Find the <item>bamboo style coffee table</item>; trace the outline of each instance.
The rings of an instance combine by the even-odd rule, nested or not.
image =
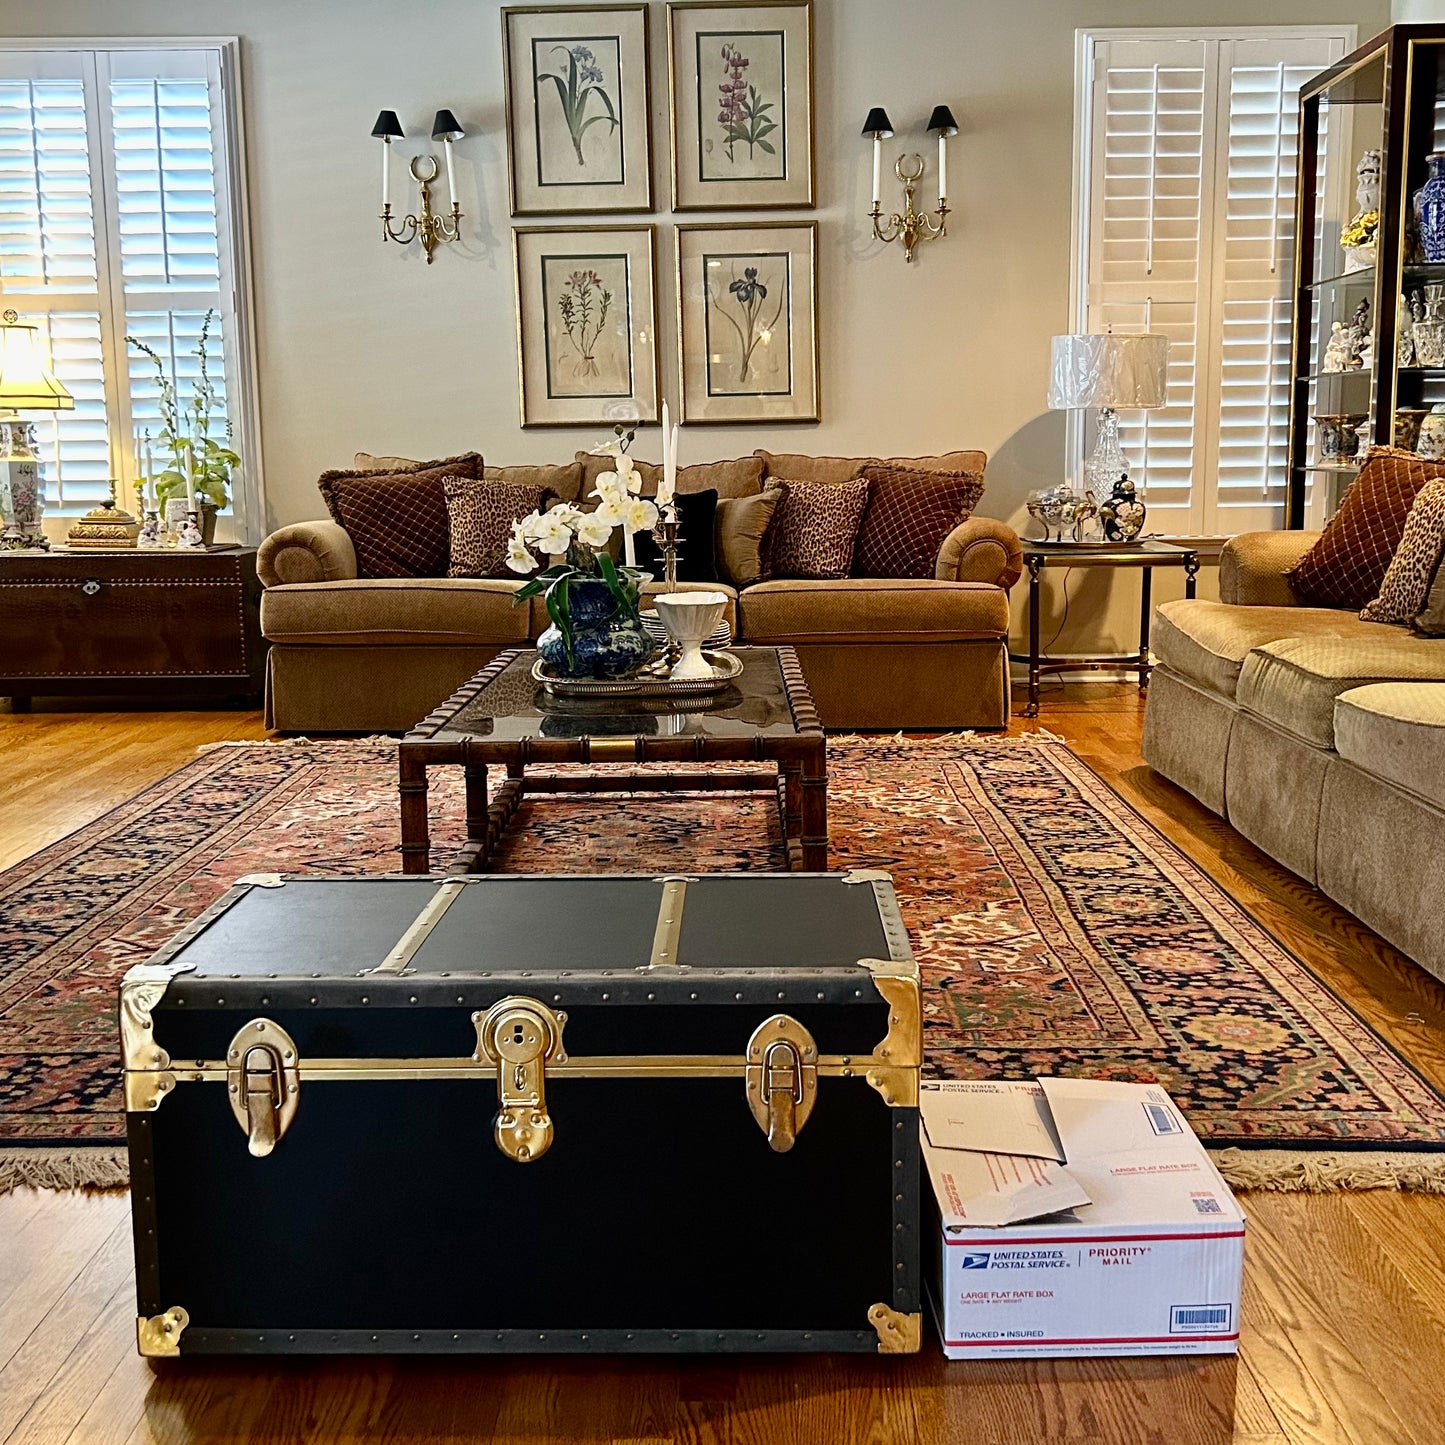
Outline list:
[[[467,844],[453,871],[488,871],[525,795],[583,792],[776,791],[791,870],[827,871],[826,738],[794,649],[785,646],[733,648],[744,664],[743,674],[717,697],[686,708],[662,699],[555,700],[531,678],[534,649],[504,651],[401,739],[399,750],[402,867],[407,874],[430,871],[427,769],[439,765],[461,766],[465,781]],[[529,768],[562,764],[633,763],[645,766],[592,775],[528,773]],[[686,764],[753,763],[773,766],[722,772],[687,768]],[[496,766],[507,774],[494,798],[488,800],[488,772]]]

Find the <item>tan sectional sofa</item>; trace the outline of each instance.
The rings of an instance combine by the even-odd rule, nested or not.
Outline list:
[[[1436,976],[1445,979],[1445,872],[1436,863],[1445,848],[1445,640],[1417,637],[1401,627],[1365,622],[1351,612],[1300,605],[1285,575],[1319,536],[1315,532],[1243,534],[1227,544],[1221,557],[1219,601],[1175,601],[1158,608],[1150,642],[1156,659],[1146,711],[1142,750],[1150,765],[1220,814],[1254,844],[1330,896]]]
[[[344,528],[330,520],[284,526],[265,540],[259,552],[263,631],[270,643],[266,700],[268,725],[285,732],[406,730],[501,650],[535,641],[548,623],[540,599],[515,608],[512,599],[521,582],[502,579],[367,579],[357,576],[356,552]],[[729,619],[739,641],[795,646],[825,724],[833,728],[998,728],[1009,719],[1008,590],[1020,575],[1021,553],[1016,532],[1001,522],[973,516],[945,539],[932,579],[769,580],[729,593]],[[867,459],[767,458],[773,475],[792,476],[808,461],[819,481],[855,472]],[[983,453],[954,453],[945,458],[897,459],[922,468],[984,470]]]

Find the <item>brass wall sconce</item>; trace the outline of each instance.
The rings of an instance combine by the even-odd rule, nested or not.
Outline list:
[[[948,105],[934,107],[926,129],[928,133],[937,136],[939,201],[934,212],[924,213],[914,209],[914,195],[916,186],[924,171],[925,163],[921,155],[900,155],[894,166],[896,176],[904,184],[905,202],[902,214],[894,212],[884,224],[881,202],[881,175],[882,141],[895,135],[885,110],[880,107],[870,109],[861,134],[873,140],[873,169],[871,218],[875,237],[885,243],[902,240],[906,261],[911,263],[915,247],[924,241],[940,238],[946,234],[946,219],[950,209],[946,201],[947,185],[946,141],[958,133],[958,126]]]
[[[435,114],[431,139],[443,142],[448,190],[452,200],[450,215],[435,214],[431,208],[430,185],[437,179],[439,168],[436,158],[430,155],[413,156],[409,164],[409,173],[419,186],[419,214],[408,214],[394,227],[392,219],[390,196],[390,148],[393,140],[405,138],[395,111],[384,110],[380,113],[370,135],[382,140],[382,204],[383,240],[406,244],[415,239],[420,241],[428,264],[432,264],[437,244],[458,240],[462,212],[456,197],[452,143],[465,134],[450,109],[442,109]]]

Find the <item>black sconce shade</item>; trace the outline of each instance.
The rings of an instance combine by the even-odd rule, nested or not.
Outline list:
[[[947,137],[957,136],[959,128],[950,108],[946,105],[939,105],[934,107],[928,122],[926,129],[928,133],[933,134],[941,133]]]
[[[861,134],[866,137],[875,138],[888,138],[894,135],[892,124],[883,108],[879,107],[872,107],[868,113]]]
[[[465,134],[452,111],[448,109],[442,109],[435,113],[431,138],[436,141],[453,141],[461,139]]]
[[[389,110],[383,110],[379,114],[376,122],[370,136],[387,139],[405,138],[396,112]]]

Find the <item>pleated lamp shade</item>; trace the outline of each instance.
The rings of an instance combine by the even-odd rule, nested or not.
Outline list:
[[[1161,335],[1108,333],[1055,336],[1052,341],[1048,405],[1050,409],[1076,409],[1102,407],[1127,410],[1160,408],[1166,404],[1169,339]]]
[[[6,310],[0,328],[0,411],[45,410],[73,410],[74,399],[48,368],[35,326],[18,322],[16,311]]]

